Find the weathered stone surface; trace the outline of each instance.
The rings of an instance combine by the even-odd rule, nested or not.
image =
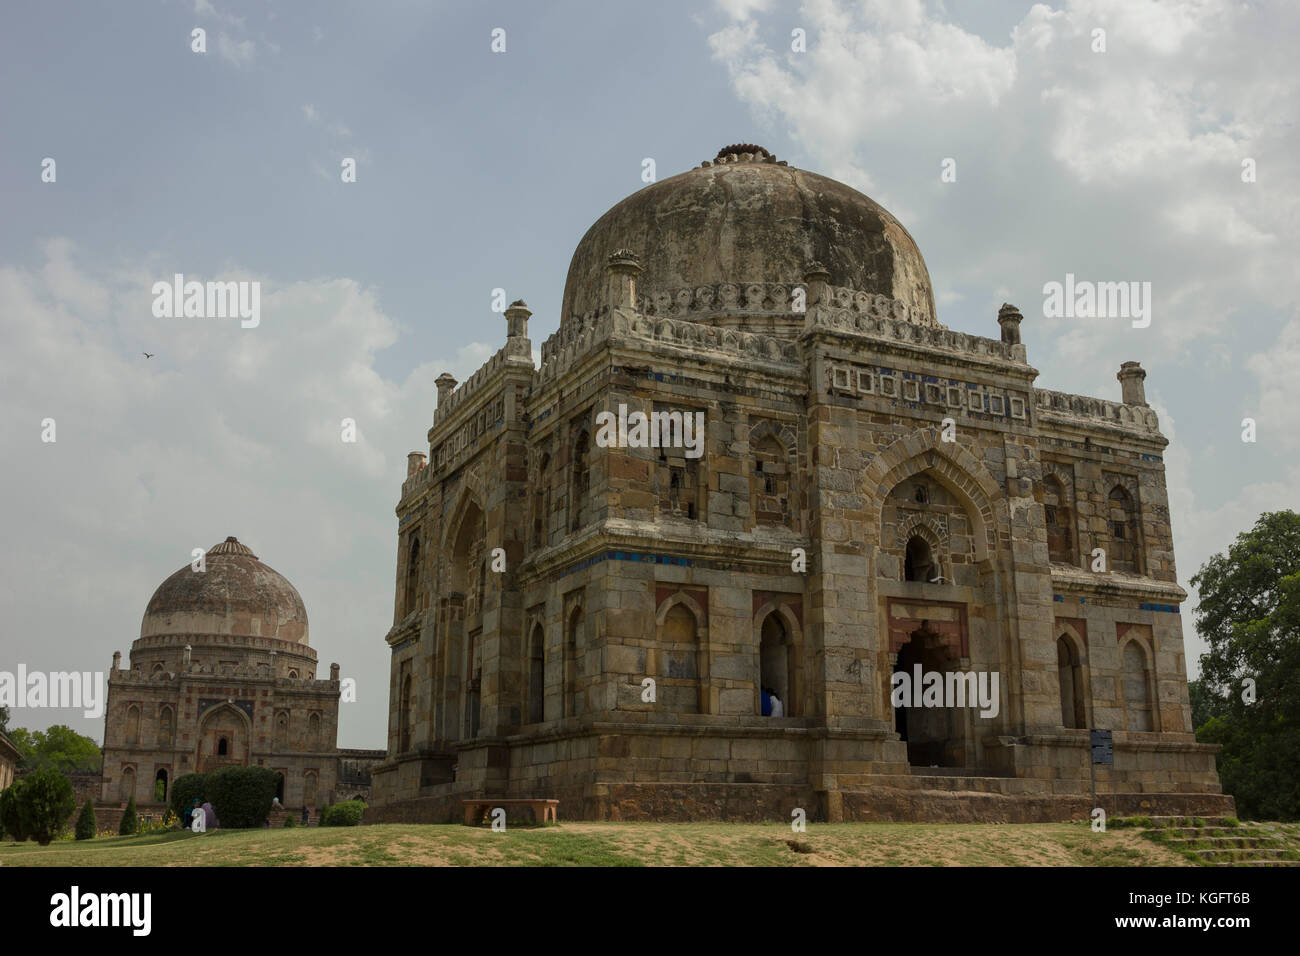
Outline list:
[[[440,396],[426,458],[415,455],[400,493],[388,757],[375,771],[376,819],[390,819],[398,806],[429,814],[456,791],[560,797],[562,817],[771,818],[795,798],[835,819],[858,812],[931,818],[1072,819],[1089,788],[1087,727],[1114,731],[1117,790],[1222,806],[1212,753],[1192,738],[1177,584],[1158,420],[1147,406],[1039,390],[1012,305],[1002,307],[997,339],[940,326],[920,252],[889,214],[848,187],[777,163],[758,147],[735,148],[698,169],[647,187],[608,211],[583,238],[571,261],[560,328],[543,344],[538,368],[523,323],[509,323],[506,346],[461,386]],[[631,411],[701,423],[702,443],[617,447],[596,439],[601,416]],[[993,697],[975,706],[893,706],[893,674],[921,669],[951,681],[982,678]],[[876,786],[941,795],[861,801]],[[758,714],[765,687],[783,703],[780,719]],[[624,755],[600,743],[611,738],[637,740]],[[504,572],[490,567],[496,548],[509,556]],[[489,747],[509,756],[505,763],[480,759]],[[1093,550],[1108,554],[1106,570],[1093,570]],[[1125,369],[1131,399],[1139,367]]]
[[[380,761],[383,751],[339,751],[336,746],[340,684],[337,664],[326,679],[317,679],[317,654],[308,644],[307,614],[298,590],[232,536],[206,551],[201,572],[188,565],[164,580],[147,605],[139,639],[132,643],[129,668],[120,668],[118,654],[109,675],[102,777],[97,782],[96,802],[109,808],[122,806],[132,795],[143,809],[162,803],[177,777],[230,765],[261,765],[283,774],[282,804],[313,809],[338,801],[371,795],[370,766]]]

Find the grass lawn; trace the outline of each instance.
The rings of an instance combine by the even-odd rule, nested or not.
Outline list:
[[[806,833],[793,834],[789,825],[705,823],[679,824],[574,822],[542,828],[512,827],[503,833],[454,825],[379,825],[362,827],[159,833],[133,837],[105,837],[83,842],[60,840],[43,849],[33,843],[0,842],[0,866],[234,866],[257,865],[385,866],[641,866],[645,865],[720,866],[1022,866],[1188,866],[1182,856],[1127,829],[1094,834],[1086,824],[810,824]]]

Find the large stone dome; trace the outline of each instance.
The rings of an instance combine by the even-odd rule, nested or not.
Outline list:
[[[187,565],[170,576],[156,590],[147,606],[141,626],[141,638],[173,634],[197,635],[212,634],[275,638],[303,645],[308,645],[308,620],[302,597],[287,579],[260,561],[254,553],[232,536],[206,551],[204,572],[197,572]]]
[[[903,302],[912,321],[936,325],[933,294],[927,269],[915,241],[891,214],[868,197],[839,182],[780,163],[759,145],[725,146],[714,161],[648,186],[620,202],[595,222],[576,247],[566,279],[561,320],[593,311],[606,304],[605,266],[611,253],[624,248],[638,256],[643,271],[638,281],[638,295],[732,284],[767,283],[802,284],[808,265],[816,260],[829,272],[831,284]]]

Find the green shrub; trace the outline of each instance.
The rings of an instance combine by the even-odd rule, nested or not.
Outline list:
[[[20,794],[24,784],[24,780],[18,779],[0,794],[0,830],[16,841],[22,842],[27,839],[19,809]]]
[[[139,821],[133,794],[129,798],[126,807],[123,812],[119,826],[118,833],[126,836],[135,835],[139,830]]]
[[[207,794],[222,828],[241,829],[260,828],[268,818],[280,779],[275,771],[260,767],[238,767],[232,766],[219,769],[207,775]]]
[[[179,776],[173,783],[169,804],[172,811],[179,819],[183,819],[185,812],[193,803],[197,799],[201,805],[204,801],[208,799],[206,790],[207,782],[207,775],[199,773],[193,773]]]
[[[48,768],[42,768],[25,777],[18,799],[18,806],[22,830],[42,846],[47,846],[65,825],[76,808],[74,791],[71,784],[62,773]]]
[[[292,814],[286,814],[283,824],[283,828],[293,828],[298,825],[295,820]]]
[[[327,807],[320,813],[320,826],[356,826],[360,824],[367,805],[363,801],[355,800],[337,804]]]
[[[83,805],[75,826],[75,839],[80,840],[94,839],[96,833],[96,819],[93,799],[87,799]]]
[[[1154,823],[1149,816],[1135,816],[1133,817],[1115,817],[1107,821],[1107,825],[1109,829],[1125,828],[1154,828]]]

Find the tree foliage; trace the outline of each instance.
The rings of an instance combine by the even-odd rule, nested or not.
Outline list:
[[[119,826],[119,835],[129,836],[134,835],[139,831],[139,821],[134,796],[131,795],[123,812]]]
[[[363,801],[355,800],[328,806],[320,815],[320,826],[355,826],[360,825],[367,806]]]
[[[1188,684],[1193,729],[1199,729],[1214,717],[1221,716],[1227,709],[1226,697],[1217,693],[1202,679],[1190,680]]]
[[[94,740],[78,733],[65,725],[55,725],[44,731],[29,731],[20,727],[6,733],[21,755],[23,768],[40,769],[51,769],[65,773],[83,770],[99,770],[101,763],[101,750]]]
[[[75,826],[75,838],[80,841],[95,838],[97,831],[97,826],[93,799],[87,799],[82,807]]]
[[[16,841],[21,842],[28,838],[23,826],[19,805],[21,793],[24,785],[24,780],[18,779],[10,786],[0,793],[0,829],[4,834]]]
[[[1224,790],[1235,797],[1241,817],[1288,820],[1300,818],[1300,662],[1300,513],[1284,511],[1263,514],[1252,529],[1239,535],[1226,554],[1215,554],[1192,579],[1201,596],[1195,617],[1197,629],[1210,646],[1200,659],[1203,683],[1199,717],[1209,716],[1198,728],[1198,739],[1223,745],[1217,763]]]
[[[208,799],[206,789],[207,776],[199,773],[190,773],[178,777],[173,783],[169,800],[170,807],[179,819],[183,820],[185,811],[197,800],[201,804]]]
[[[230,766],[219,769],[205,775],[207,793],[221,826],[225,828],[258,828],[268,819],[279,782],[277,772],[261,767]]]
[[[50,768],[41,768],[23,778],[18,798],[18,810],[23,831],[42,846],[48,845],[62,829],[76,808],[74,791],[71,784],[63,774]]]

